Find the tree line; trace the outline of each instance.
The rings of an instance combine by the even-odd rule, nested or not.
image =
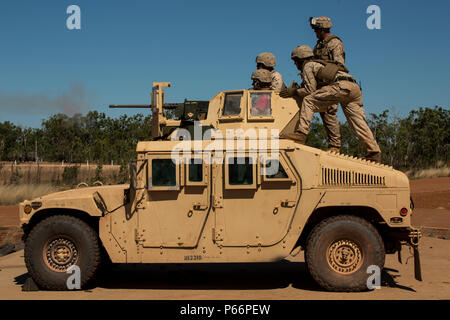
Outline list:
[[[0,123],[0,161],[35,161],[37,157],[39,161],[79,163],[88,162],[109,164],[112,160],[115,164],[127,163],[132,159],[136,157],[135,150],[137,142],[143,140],[150,140],[150,125],[151,117],[140,114],[131,116],[123,115],[119,118],[111,118],[102,113],[95,111],[90,111],[86,115],[76,114],[70,117],[64,114],[55,114],[42,121],[41,128],[22,128],[8,121]]]
[[[136,145],[138,141],[151,140],[151,117],[138,114],[132,116],[124,115],[118,118],[111,118],[97,111],[90,111],[85,115],[77,114],[70,116],[63,114],[55,114],[43,120],[40,128],[23,128],[8,121],[0,122],[0,161],[35,161],[37,156],[39,161],[79,163],[87,161],[97,163],[111,163],[125,165],[131,160],[136,158]],[[450,139],[449,110],[438,106],[432,108],[425,107],[410,111],[406,118],[391,115],[388,109],[378,114],[369,114],[367,121],[383,153],[383,163],[391,165],[398,169],[417,169],[449,165]],[[342,153],[353,156],[363,157],[366,149],[359,141],[347,122],[341,123]],[[311,130],[307,140],[307,145],[323,149],[327,148],[326,133],[319,117],[315,116],[311,125]]]

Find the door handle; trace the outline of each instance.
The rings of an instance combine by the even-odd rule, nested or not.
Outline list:
[[[193,209],[196,210],[205,210],[209,207],[206,205],[198,203],[194,203],[193,205]]]
[[[284,207],[294,207],[296,203],[296,201],[290,201],[286,199],[287,200],[282,200],[281,202],[281,206]]]

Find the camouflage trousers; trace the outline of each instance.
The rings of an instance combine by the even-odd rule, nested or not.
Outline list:
[[[335,104],[328,107],[325,112],[319,112],[326,131],[328,140],[328,147],[332,147],[339,148],[341,147],[340,127],[337,115],[338,106],[339,105]]]
[[[326,131],[328,142],[328,147],[331,148],[331,147],[340,148],[341,144],[340,127],[337,115],[338,107],[339,105],[335,104],[329,107],[328,107],[326,111],[320,112],[320,116],[322,120],[324,127]],[[299,103],[301,109],[302,103],[302,99]]]
[[[359,140],[366,148],[368,153],[373,152],[380,152],[380,149],[366,121],[365,111],[362,107],[362,92],[357,84],[349,81],[339,81],[317,90],[304,98],[300,112],[300,121],[298,131],[308,135],[311,120],[315,112],[326,112],[330,106],[340,103],[344,113],[350,126],[356,134]]]

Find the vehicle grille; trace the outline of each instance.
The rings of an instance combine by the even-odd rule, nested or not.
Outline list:
[[[379,176],[366,173],[363,173],[351,170],[334,169],[330,168],[322,167],[321,171],[322,177],[322,185],[333,186],[385,186],[385,176]]]

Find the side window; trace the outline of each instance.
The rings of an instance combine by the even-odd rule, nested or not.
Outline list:
[[[177,185],[176,172],[176,164],[170,159],[151,159],[151,166],[152,178],[151,183],[152,187],[174,187]]]
[[[242,158],[229,158],[228,169],[228,179],[229,185],[253,185],[254,183],[253,168],[252,159],[248,157]]]
[[[258,184],[259,176],[257,175],[258,159],[257,154],[253,153],[236,154],[232,152],[225,155],[225,161],[223,165],[224,173],[224,179],[225,189],[256,189]]]
[[[202,182],[203,180],[203,164],[201,159],[191,159],[189,160],[188,171],[188,181],[191,182]]]
[[[261,159],[261,173],[263,182],[269,183],[274,182],[290,182],[294,181],[292,172],[289,168],[286,162],[286,159],[283,158],[281,154],[276,157],[265,157]]]
[[[222,116],[239,116],[241,113],[241,101],[243,94],[243,92],[240,92],[236,93],[229,93],[225,95],[225,99]]]
[[[251,104],[250,115],[253,116],[270,116],[272,115],[271,106],[271,93],[269,92],[251,92]]]
[[[265,179],[287,179],[289,178],[285,170],[279,160],[275,159],[266,159],[265,162],[265,170],[264,175],[265,173]]]
[[[209,166],[203,162],[203,158],[200,156],[194,156],[189,159],[186,159],[185,164],[185,172],[184,176],[186,186],[195,186],[200,187],[198,186],[204,187],[208,185],[208,170]]]

